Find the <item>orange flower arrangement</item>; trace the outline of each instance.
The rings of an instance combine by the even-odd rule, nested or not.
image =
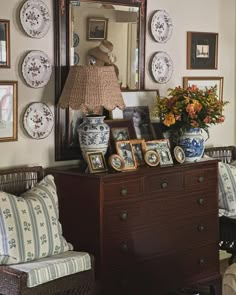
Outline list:
[[[157,102],[152,111],[153,115],[159,117],[164,129],[163,131],[172,131],[180,135],[186,131],[188,131],[193,128],[203,128],[208,134],[208,129],[211,124],[216,124],[224,122],[223,107],[229,102],[224,102],[219,100],[216,93],[216,87],[206,88],[205,90],[201,90],[196,87],[196,85],[192,85],[192,86],[185,89],[180,87],[180,86],[173,89],[168,89],[168,97],[161,98],[157,96]]]

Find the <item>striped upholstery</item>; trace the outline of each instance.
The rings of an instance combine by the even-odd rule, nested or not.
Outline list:
[[[44,283],[61,277],[70,275],[78,272],[85,271],[91,269],[91,263],[90,256],[86,253],[82,252],[68,251],[67,252],[49,257],[43,258],[30,262],[22,264],[14,265],[10,266],[13,268],[27,273],[27,287],[33,287]]]
[[[61,225],[58,220],[58,200],[53,176],[47,175],[42,181],[38,183],[32,188],[18,197],[4,192],[0,192],[0,264],[14,264],[26,262],[36,259],[62,253],[69,250],[69,246],[62,235]]]

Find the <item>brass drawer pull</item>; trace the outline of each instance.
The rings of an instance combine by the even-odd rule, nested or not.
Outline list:
[[[120,192],[121,195],[123,196],[127,196],[128,192],[127,188],[122,188]]]
[[[200,266],[201,265],[205,264],[205,259],[204,258],[200,258],[199,261]]]
[[[127,253],[129,249],[128,250],[128,245],[126,243],[122,243],[124,244],[121,244],[120,249],[122,253]]]
[[[164,189],[168,187],[168,183],[166,182],[162,182],[161,185],[162,188]]]
[[[201,176],[198,178],[198,182],[201,183],[205,180],[204,176]]]
[[[126,211],[121,211],[120,214],[120,220],[124,221],[128,219],[128,212]]]
[[[204,225],[200,224],[199,226],[198,224],[198,231],[201,232],[205,230],[205,229]]]
[[[201,198],[198,199],[197,202],[199,205],[204,205],[205,203],[205,199],[201,197]]]

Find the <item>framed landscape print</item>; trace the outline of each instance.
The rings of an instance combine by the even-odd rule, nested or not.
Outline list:
[[[218,97],[218,99],[222,101],[223,99],[223,77],[183,77],[183,87],[185,88],[193,86],[191,85],[195,85],[200,89],[205,90],[206,88],[215,87],[216,85],[216,93]]]
[[[94,17],[90,17],[88,18],[87,19],[87,40],[90,41],[103,40],[107,39],[108,20],[107,18]]]
[[[17,99],[18,91],[18,82],[16,81],[0,81],[0,142],[11,141],[16,141],[17,139],[18,120],[17,109],[18,103]]]
[[[187,69],[217,69],[218,63],[218,33],[200,32],[187,32]]]

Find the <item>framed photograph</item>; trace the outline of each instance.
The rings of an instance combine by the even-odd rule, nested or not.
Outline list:
[[[157,152],[159,156],[160,160],[160,165],[163,166],[167,165],[171,165],[173,164],[173,160],[170,151],[169,144],[169,140],[167,139],[163,139],[161,140],[157,140],[147,141],[146,144],[146,151],[153,150]]]
[[[179,146],[175,146],[174,151],[174,155],[175,159],[177,162],[182,164],[183,162],[184,164],[185,158],[185,154],[183,149]]]
[[[157,166],[160,162],[160,158],[157,152],[153,150],[149,150],[145,152],[144,159],[147,165],[152,166]]]
[[[18,82],[16,81],[0,81],[0,142],[13,141],[17,141],[18,119],[17,109],[18,105]]]
[[[157,140],[146,141],[145,144],[145,151],[152,150],[159,150],[157,149],[164,147],[168,147],[169,149],[170,145],[169,140],[167,139],[159,139]]]
[[[136,139],[138,140],[130,140],[130,141],[133,151],[135,158],[135,159],[137,166],[140,166],[145,164],[144,156],[145,148],[145,140],[141,139]]]
[[[123,115],[125,119],[130,119],[134,122],[133,123],[135,129],[136,137],[139,139],[151,140],[153,138],[151,128],[151,124],[150,119],[149,110],[148,106],[139,106],[137,107],[126,107],[123,111]]]
[[[96,173],[103,172],[107,171],[107,168],[104,156],[102,152],[87,152],[86,155],[89,171],[91,173]]]
[[[10,68],[10,21],[8,20],[0,20],[0,68]]]
[[[107,39],[108,22],[108,18],[93,17],[89,17],[88,19],[87,17],[87,40],[90,41],[103,40]]]
[[[162,123],[158,122],[151,122],[151,128],[152,134],[154,139],[164,139],[163,131],[163,127]]]
[[[200,89],[205,90],[206,88],[215,87],[216,85],[218,99],[221,101],[223,100],[223,77],[183,77],[183,87],[185,88],[193,86],[191,85],[195,85]]]
[[[217,69],[218,63],[218,33],[200,32],[187,32],[187,69]]]
[[[124,161],[119,155],[115,154],[114,154],[109,157],[108,162],[110,166],[111,167],[115,170],[117,171],[121,171],[123,170],[125,165]]]
[[[124,161],[124,170],[132,170],[137,168],[137,164],[136,163],[134,154],[132,146],[130,142],[131,141],[117,141],[116,144],[116,148],[117,152]]]

